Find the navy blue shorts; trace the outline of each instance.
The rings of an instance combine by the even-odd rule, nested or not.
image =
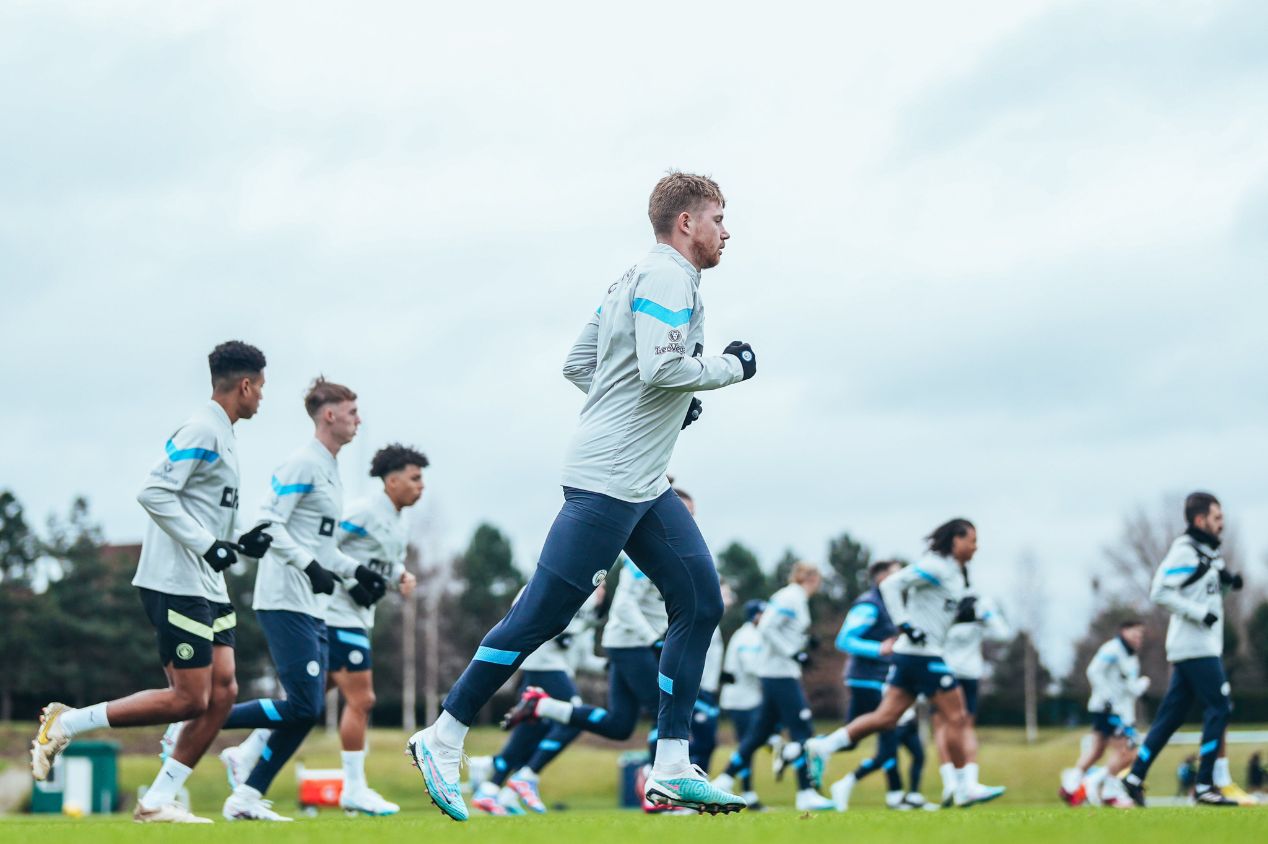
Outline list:
[[[966,710],[970,716],[975,716],[978,710],[979,692],[979,680],[975,678],[957,678],[957,681],[963,692],[966,708]]]
[[[941,657],[894,653],[892,657],[893,663],[887,680],[887,684],[901,689],[914,696],[924,695],[930,697],[956,688],[958,682]]]
[[[1108,712],[1097,712],[1092,714],[1092,731],[1108,738],[1132,735],[1134,731],[1131,727],[1125,724],[1119,716]]]
[[[350,628],[328,627],[329,656],[328,661],[328,671],[332,672],[344,670],[352,672],[365,671],[372,669],[372,651],[369,631],[362,628]]]
[[[883,688],[884,684],[878,681],[852,680],[847,678],[846,685],[849,690],[849,698],[845,722],[849,722],[865,714],[875,711],[879,706],[883,696]]]

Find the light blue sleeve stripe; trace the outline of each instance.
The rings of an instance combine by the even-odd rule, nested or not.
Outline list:
[[[658,684],[660,689],[667,694],[673,694],[673,680],[663,674],[658,672]]]
[[[367,636],[343,630],[335,630],[336,638],[341,642],[367,650],[371,649],[371,642]]]
[[[692,313],[692,309],[688,308],[677,311],[671,311],[663,306],[649,299],[639,298],[632,301],[632,309],[633,313],[644,313],[672,327],[676,328],[688,323]]]
[[[173,440],[169,439],[165,445],[165,450],[171,462],[178,462],[188,460],[201,460],[212,464],[221,456],[216,452],[208,449],[200,448],[176,449]]]
[[[282,484],[276,476],[271,477],[271,484],[274,491],[278,496],[293,494],[308,493],[314,491],[314,484],[308,483]]]
[[[1183,575],[1188,575],[1193,573],[1197,570],[1196,566],[1180,566],[1167,569],[1164,572],[1164,576]]]
[[[264,713],[270,721],[281,721],[282,719],[273,701],[268,699],[261,699],[259,702]]]
[[[477,650],[474,659],[478,661],[482,661],[496,664],[507,665],[513,664],[520,654],[520,652],[516,652],[501,650],[484,646],[480,646]]]
[[[934,575],[921,568],[916,567],[915,572],[924,579],[936,585],[940,585],[941,581]]]
[[[845,685],[851,688],[860,688],[883,691],[886,684],[880,681],[867,680],[847,678]]]
[[[369,532],[366,528],[345,520],[339,523],[340,528],[347,532],[363,537],[369,536]]]
[[[785,616],[789,618],[796,619],[798,614],[793,610],[789,608],[783,607],[778,607],[777,612],[781,615]]]
[[[845,637],[844,643],[838,638],[838,649],[846,653],[873,659],[879,659],[882,655],[880,642],[850,635]]]

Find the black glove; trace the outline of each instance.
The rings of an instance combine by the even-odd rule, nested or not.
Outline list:
[[[266,520],[238,538],[237,545],[238,550],[245,555],[257,559],[262,558],[268,550],[273,540],[273,536],[263,531],[272,524]]]
[[[700,399],[693,397],[691,401],[687,414],[680,430],[683,430],[699,418],[702,413],[702,403]]]
[[[305,567],[304,572],[310,580],[312,590],[314,594],[324,594],[329,595],[333,594],[335,587],[335,579],[332,573],[321,566],[315,559]]]
[[[725,685],[737,683],[737,677],[732,673],[724,670],[720,675],[720,684]]]
[[[358,565],[354,572],[354,576],[358,584],[366,587],[372,590],[386,590],[386,580],[382,575],[370,568],[364,565]]]
[[[1207,628],[1211,628],[1219,621],[1219,617],[1215,613],[1208,612],[1201,621]]]
[[[573,634],[569,632],[564,632],[555,637],[554,641],[558,644],[559,647],[566,649],[570,647],[573,641]]]
[[[977,597],[969,595],[960,600],[955,618],[953,623],[970,623],[977,620],[977,614],[976,607]]]
[[[221,572],[233,565],[238,560],[235,552],[236,546],[232,543],[216,540],[210,548],[204,553],[203,558],[214,571]]]
[[[740,361],[743,372],[743,380],[747,380],[753,377],[756,371],[756,357],[751,347],[748,343],[740,341],[733,341],[725,347],[723,354],[734,355]]]
[[[1225,570],[1220,570],[1219,576],[1221,585],[1227,586],[1233,591],[1240,591],[1244,585],[1244,581],[1241,575],[1236,573],[1232,573]]]
[[[898,630],[906,636],[912,644],[918,646],[923,645],[926,641],[926,636],[925,632],[915,627],[909,623],[905,622],[898,626]]]
[[[384,597],[386,593],[386,586],[382,585],[377,587],[365,585],[361,583],[357,583],[348,589],[349,594],[355,603],[363,607],[368,608],[372,606]]]

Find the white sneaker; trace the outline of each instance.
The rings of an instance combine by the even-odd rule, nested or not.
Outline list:
[[[767,740],[772,752],[772,774],[778,776],[782,773],[783,765],[782,753],[785,742],[782,736],[777,734]]]
[[[45,781],[48,777],[55,759],[70,742],[72,738],[64,731],[59,718],[71,708],[59,702],[50,702],[42,711],[39,731],[31,743],[31,767],[34,779],[38,781]]]
[[[795,806],[798,811],[823,811],[835,809],[833,801],[811,789],[804,789],[797,792]]]
[[[210,824],[214,822],[210,819],[194,815],[183,806],[175,802],[167,804],[156,809],[146,809],[139,801],[134,808],[133,821],[139,823],[169,823]]]
[[[340,807],[348,814],[362,814],[372,816],[381,816],[394,815],[400,811],[400,806],[385,799],[372,788],[366,786],[352,791],[344,791],[340,798]]]
[[[711,784],[715,787],[728,792],[732,792],[734,788],[734,778],[725,772],[718,775],[711,780]]]
[[[244,785],[251,772],[239,752],[239,748],[231,746],[221,751],[218,757],[225,768],[227,780],[232,791],[240,786]]]
[[[852,773],[832,784],[830,790],[831,798],[835,809],[840,812],[848,811],[850,798],[853,789],[857,781]]]
[[[491,779],[494,768],[493,757],[487,756],[470,757],[468,761],[468,782],[470,790],[473,793],[485,782]]]
[[[903,811],[910,811],[913,807],[906,804],[904,800],[905,794],[901,791],[886,792],[885,801],[886,807],[892,810]]]
[[[902,803],[910,809],[929,811],[938,811],[940,806],[927,800],[920,792],[907,792],[902,799]]]
[[[423,776],[425,786],[432,801],[444,814],[459,822],[468,821],[469,813],[462,795],[460,785],[460,768],[464,757],[461,749],[448,746],[438,741],[435,724],[413,734],[407,742],[406,753]]]
[[[1002,796],[1008,790],[1003,786],[988,786],[977,783],[973,783],[967,788],[968,796],[970,801],[969,805],[974,805],[989,802]]]
[[[248,786],[238,786],[226,800],[222,810],[223,817],[230,821],[245,820],[279,822],[289,822],[293,819],[279,814],[272,810],[272,802],[263,798],[258,791]]]

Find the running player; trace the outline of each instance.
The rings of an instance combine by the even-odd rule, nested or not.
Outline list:
[[[816,791],[804,747],[814,733],[810,710],[801,683],[802,667],[807,659],[810,623],[809,600],[822,585],[822,576],[817,566],[799,561],[792,568],[787,585],[772,595],[758,625],[765,647],[758,671],[762,688],[762,703],[757,720],[745,735],[725,771],[714,780],[715,787],[729,791],[734,787],[734,779],[751,768],[753,753],[764,744],[779,723],[787,727],[791,740],[781,750],[781,760],[794,766],[798,783],[795,805],[801,812],[832,809],[832,802]]]
[[[223,573],[239,555],[262,557],[272,540],[263,523],[234,541],[239,484],[234,424],[253,417],[260,407],[266,359],[259,349],[237,340],[219,344],[208,356],[213,390],[211,399],[167,439],[164,452],[137,497],[150,518],[133,584],[139,588],[142,604],[157,633],[159,655],[170,686],[75,710],[57,702],[46,705],[31,753],[34,779],[45,781],[56,757],[76,735],[95,729],[186,722],[154,782],[135,806],[134,819],[139,822],[211,823],[209,819],[197,817],[176,802],[176,796],[220,728],[237,694],[234,653],[236,617],[226,589]]]
[[[1141,621],[1133,619],[1121,623],[1117,636],[1100,647],[1085,670],[1091,687],[1088,709],[1092,716],[1092,729],[1087,746],[1074,768],[1063,772],[1059,796],[1069,805],[1078,806],[1088,798],[1089,793],[1099,794],[1100,786],[1107,773],[1114,773],[1109,779],[1117,783],[1117,777],[1134,759],[1135,722],[1138,699],[1149,686],[1149,678],[1141,675],[1138,653],[1144,641],[1145,627]],[[1111,751],[1108,767],[1100,769],[1099,777],[1085,779],[1089,771],[1103,756],[1107,748]]]
[[[286,821],[263,796],[278,773],[324,713],[328,644],[325,617],[329,597],[336,590],[336,576],[351,579],[374,595],[387,588],[383,577],[339,548],[335,532],[343,513],[343,493],[336,458],[341,448],[353,440],[360,423],[355,393],[346,387],[318,377],[305,397],[305,407],[315,426],[315,436],[277,469],[271,480],[273,494],[264,507],[260,519],[272,522],[275,541],[259,563],[252,604],[268,644],[278,677],[286,693],[286,699],[261,699],[235,704],[223,726],[227,729],[273,729],[257,763],[227,798],[221,814],[228,820]]]
[[[945,647],[945,662],[953,673],[964,696],[966,713],[964,774],[968,778],[970,791],[979,796],[977,802],[988,802],[1001,796],[1008,790],[1003,786],[984,786],[979,782],[978,741],[975,726],[980,680],[984,673],[983,642],[988,637],[995,642],[1004,642],[1012,637],[1012,631],[999,608],[989,599],[970,592],[962,603],[952,626],[948,632]],[[952,806],[954,795],[955,767],[951,763],[946,744],[946,735],[941,716],[935,712],[932,717],[935,741],[939,752],[943,785],[942,806]]]
[[[534,650],[561,633],[623,549],[664,595],[671,620],[657,674],[661,694],[656,761],[645,791],[655,801],[712,812],[742,809],[740,797],[719,791],[690,765],[688,740],[705,654],[723,608],[714,562],[700,532],[664,475],[676,439],[694,409],[693,392],[720,388],[754,377],[757,361],[750,345],[735,340],[716,356],[703,356],[704,313],[699,290],[701,271],[717,265],[729,235],[723,224],[724,197],[712,179],[675,172],[659,180],[650,198],[649,215],[658,245],[610,287],[600,307],[590,318],[567,358],[564,376],[588,394],[563,472],[565,503],[546,540],[538,566],[519,601],[486,638],[444,702],[439,720],[410,738],[407,748],[435,805],[456,821],[469,817],[459,787],[459,770],[466,733],[479,710]]]
[[[812,739],[807,748],[811,756],[824,761],[834,752],[853,748],[869,735],[896,727],[904,712],[912,706],[920,695],[926,695],[945,721],[947,749],[956,770],[957,785],[954,800],[956,806],[968,806],[978,801],[964,773],[964,734],[967,718],[963,697],[943,657],[945,639],[968,589],[968,564],[977,550],[976,528],[967,519],[957,518],[943,524],[927,537],[928,551],[917,564],[908,566],[889,576],[879,587],[885,604],[900,636],[893,649],[893,664],[880,705],[875,711],[860,716],[828,736]]]
[[[1194,492],[1185,499],[1184,514],[1188,529],[1176,539],[1154,575],[1150,598],[1172,614],[1166,638],[1166,654],[1173,668],[1169,687],[1129,773],[1122,781],[1130,797],[1138,806],[1145,806],[1144,780],[1152,763],[1183,721],[1195,701],[1203,706],[1203,725],[1195,799],[1199,806],[1237,806],[1238,802],[1225,796],[1214,783],[1214,772],[1231,711],[1229,688],[1222,663],[1224,591],[1242,589],[1242,577],[1227,570],[1219,551],[1224,522],[1221,504],[1215,496],[1205,492]]]

